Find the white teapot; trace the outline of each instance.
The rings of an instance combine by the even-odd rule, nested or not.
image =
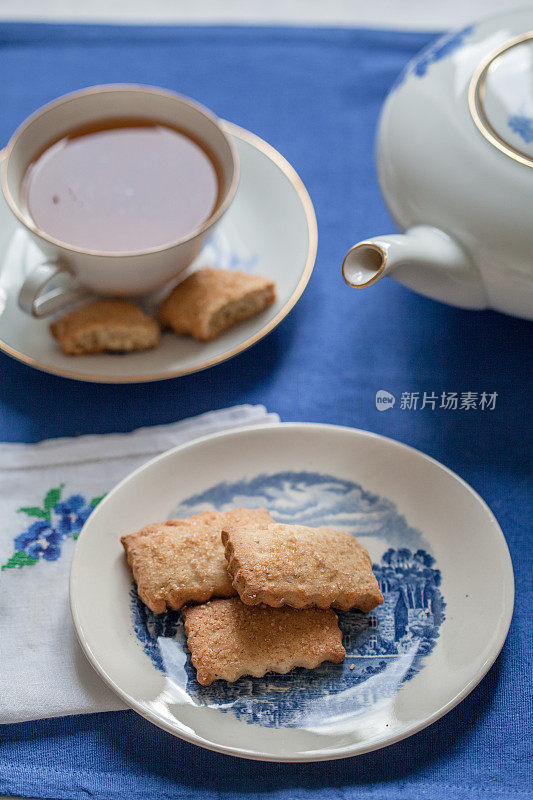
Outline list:
[[[354,245],[344,258],[342,272],[349,286],[366,288],[388,274],[417,292],[453,305],[477,309],[489,307],[524,318],[533,318],[533,7],[494,17],[440,39],[409,63],[386,100],[380,121],[377,143],[377,159],[380,184],[392,217],[404,233],[373,237]]]

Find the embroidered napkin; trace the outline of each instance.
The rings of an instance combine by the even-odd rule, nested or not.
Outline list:
[[[209,413],[169,425],[142,429],[126,434],[101,435],[43,441],[37,444],[0,444],[0,633],[0,722],[5,723],[73,714],[123,709],[124,705],[104,684],[86,660],[78,644],[71,620],[68,599],[68,577],[75,541],[85,521],[106,492],[134,469],[164,450],[204,435],[246,425],[276,423],[280,419],[260,406],[239,406]]]

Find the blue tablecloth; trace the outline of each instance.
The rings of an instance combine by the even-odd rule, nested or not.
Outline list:
[[[373,159],[373,142],[379,109],[387,90],[406,61],[433,39],[433,35],[382,31],[212,27],[194,28],[89,27],[6,24],[0,26],[0,143],[34,108],[64,92],[99,82],[141,82],[169,87],[197,98],[219,114],[261,135],[296,165],[316,206],[319,226],[318,261],[307,291],[290,316],[266,339],[232,361],[191,377],[132,387],[84,384],[47,376],[0,355],[0,439],[24,441],[89,432],[124,431],[242,402],[262,402],[284,419],[348,424],[382,433],[419,448],[455,470],[485,498],[500,521],[511,549],[517,580],[517,605],[510,635],[495,666],[477,688],[459,707],[427,730],[384,751],[338,762],[303,765],[260,764],[213,754],[173,738],[129,711],[0,727],[0,793],[57,798],[325,798],[465,798],[528,795],[530,790],[528,713],[530,709],[531,557],[527,487],[531,471],[531,325],[496,313],[460,311],[423,298],[388,280],[359,293],[343,285],[339,266],[346,249],[361,237],[390,230],[391,223],[378,190]],[[399,400],[403,392],[498,392],[495,410],[402,410]],[[399,398],[393,410],[376,411],[375,392],[383,388]]]

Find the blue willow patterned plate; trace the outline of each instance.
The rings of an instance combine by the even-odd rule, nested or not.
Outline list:
[[[514,588],[511,560],[501,529],[483,500],[458,476],[418,451],[371,433],[326,425],[286,424],[215,435],[175,449],[147,463],[119,484],[90,516],[79,537],[71,572],[71,609],[79,640],[90,662],[108,684],[137,712],[176,736],[205,747],[238,756],[275,761],[310,761],[350,756],[385,746],[423,729],[459,703],[486,674],[503,645],[512,616]],[[150,522],[210,509],[223,509],[266,506],[277,521],[341,528],[354,534],[370,552],[385,603],[367,615],[356,611],[338,615],[347,655],[343,664],[325,663],[315,670],[296,669],[290,673],[200,686],[191,665],[179,611],[156,616],[139,601],[118,537]]]

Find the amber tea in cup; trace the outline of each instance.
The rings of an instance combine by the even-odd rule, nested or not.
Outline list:
[[[140,296],[160,289],[190,265],[233,201],[239,180],[239,158],[232,139],[216,116],[193,100],[157,87],[118,84],[89,87],[59,98],[37,110],[15,131],[6,147],[0,169],[2,191],[10,209],[43,253],[43,260],[25,276],[18,297],[20,308],[38,318],[55,313],[90,293],[127,297]]]
[[[55,239],[72,247],[108,253],[144,251],[167,246],[200,228],[212,214],[219,200],[219,179],[215,159],[199,141],[173,127],[146,119],[117,119],[98,122],[75,129],[48,145],[28,167],[23,178],[22,193],[27,210],[38,229]]]

